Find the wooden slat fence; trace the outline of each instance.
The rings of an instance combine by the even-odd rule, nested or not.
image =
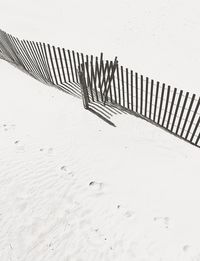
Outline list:
[[[119,109],[127,111],[145,119],[196,146],[200,148],[200,97],[159,82],[139,74],[118,64],[117,58],[112,61],[104,60],[102,52],[100,57],[86,55],[73,51],[43,43],[24,40],[20,40],[5,32],[0,30],[0,58],[4,59],[43,83],[55,86],[64,91],[77,97],[82,97],[86,109],[91,101],[106,106],[112,105]]]

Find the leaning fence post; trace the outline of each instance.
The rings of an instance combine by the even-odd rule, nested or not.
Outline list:
[[[85,77],[83,71],[82,72],[79,68],[78,72],[80,84],[82,97],[83,105],[85,109],[88,109],[89,107],[89,97],[88,93],[87,88]]]

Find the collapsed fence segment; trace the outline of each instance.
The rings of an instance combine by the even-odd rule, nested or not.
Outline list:
[[[93,104],[106,108],[115,106],[118,110],[132,113],[160,127],[194,145],[200,147],[200,97],[194,94],[181,90],[148,78],[120,65],[115,57],[114,61],[103,60],[103,54],[98,57],[91,56],[57,47],[45,43],[21,40],[0,30],[0,58],[4,59],[43,83],[55,86],[60,89],[76,97],[82,98],[84,107],[87,109]]]

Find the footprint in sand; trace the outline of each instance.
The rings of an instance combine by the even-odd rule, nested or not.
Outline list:
[[[62,171],[67,171],[67,167],[65,165],[60,168]]]
[[[104,188],[104,184],[101,182],[91,181],[89,184],[89,186],[93,187],[94,189],[100,191]]]
[[[67,172],[68,175],[70,176],[74,176],[73,172],[71,171],[68,172],[68,171],[67,166],[63,165],[60,169],[65,172]]]
[[[183,249],[184,252],[187,252],[189,250],[190,246],[188,245],[184,245],[182,249]]]
[[[15,125],[13,124],[4,124],[1,126],[0,127],[3,127],[5,132],[6,131],[7,131],[11,129],[14,129]]]
[[[122,213],[125,213],[123,215],[128,218],[130,218],[134,216],[135,214],[135,212],[133,211],[128,210]],[[119,209],[124,208],[120,205],[117,205],[117,209]]]
[[[53,148],[49,148],[48,151],[48,153],[52,153],[53,152]]]
[[[96,196],[101,196],[103,195],[105,191],[104,190],[105,185],[101,182],[91,181],[89,184],[89,185],[91,188],[93,193],[92,194]]]
[[[133,216],[134,214],[134,212],[132,211],[126,211],[124,215],[125,215],[125,217],[129,218]]]
[[[169,221],[170,221],[169,217],[154,217],[154,221],[160,221],[165,227],[166,228],[170,227],[169,226]]]

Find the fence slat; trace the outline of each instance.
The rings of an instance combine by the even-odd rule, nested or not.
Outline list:
[[[189,94],[189,92],[187,92],[185,97],[182,109],[180,115],[178,123],[176,130],[176,132],[174,133],[178,134],[178,133],[182,119],[185,109]]]
[[[133,91],[133,72],[131,69],[131,109],[133,112],[133,94],[134,96]]]
[[[163,118],[162,122],[162,126],[164,126],[165,120],[167,113],[168,106],[169,104],[170,90],[171,87],[169,85],[167,89],[167,94],[165,106]]]
[[[115,75],[113,75],[112,80],[113,84],[114,96],[114,100],[116,101],[114,101],[117,105],[117,95],[116,88]],[[116,71],[116,68],[115,69]]]
[[[157,106],[158,99],[159,89],[159,82],[157,82],[156,87],[156,94],[155,99],[154,112],[153,121],[156,122],[156,118]]]
[[[193,139],[199,126],[200,122],[200,115],[193,131],[192,135],[190,139],[190,141],[191,143]]]
[[[56,74],[54,66],[51,52],[50,46],[48,43],[47,45],[49,53],[50,60],[52,68],[52,70],[53,72],[56,85],[58,85],[57,75]]]
[[[153,96],[153,90],[154,82],[155,81],[151,80],[151,85],[150,98],[149,111],[149,119],[153,119],[151,117],[152,112],[152,108]]]
[[[92,83],[90,78],[89,67],[89,58],[87,54],[86,56],[86,60],[85,64],[87,77],[87,86],[89,87],[90,93],[92,100],[93,101],[94,101],[94,97],[92,87]]]
[[[103,97],[101,83],[101,67],[100,69],[101,64],[101,60],[100,61],[98,64],[98,59],[96,56],[96,62],[95,63],[96,67],[95,65],[96,68],[95,69],[97,73],[98,79],[98,88],[100,92],[100,98],[99,98],[102,103],[103,101]],[[101,59],[101,56],[100,58]]]
[[[200,97],[195,108],[195,110],[192,117],[189,127],[187,133],[185,137],[185,139],[187,139],[191,129],[193,123],[198,110],[200,103]]]
[[[58,52],[61,65],[62,73],[64,82],[66,83],[66,78],[65,74],[63,61],[61,51],[59,47],[58,48]]]
[[[119,66],[118,64],[116,68],[117,70],[117,83],[118,91],[119,105],[123,105],[121,103],[121,97],[120,88],[120,84],[119,71]]]
[[[149,79],[150,78],[146,77],[146,82],[145,97],[145,114],[144,112],[145,117],[147,117],[147,113],[148,101],[148,89]]]
[[[197,95],[193,94],[190,104],[188,110],[184,123],[183,128],[182,126],[182,131],[180,136],[183,137],[183,133],[184,133],[187,122],[189,117],[190,113],[194,100],[196,96]]]
[[[135,73],[135,81],[136,95],[136,112],[138,112],[138,73]]]
[[[64,48],[62,48],[62,52],[64,56],[64,60],[67,73],[69,83],[70,81],[71,83],[71,76],[70,78],[69,68],[66,55],[66,52]]]
[[[104,62],[102,59],[101,63],[102,71],[101,70],[102,74],[102,85],[101,83],[103,95],[104,97],[104,91],[105,93],[107,83],[108,81],[110,69],[109,62],[110,61],[106,60],[105,65],[104,67]],[[107,78],[106,76],[107,74]]]
[[[47,65],[47,66],[51,80],[51,81],[54,85],[54,82],[52,74],[50,67],[50,66],[47,53],[46,45],[47,44],[43,43],[44,52]]]
[[[70,50],[67,50],[69,61],[71,72],[72,77],[72,81],[75,82],[74,73],[72,63],[71,55]]]
[[[62,82],[62,80],[60,71],[58,62],[56,53],[55,46],[52,46],[53,50],[53,52],[56,64],[57,69],[60,82],[61,84]]]
[[[73,59],[74,67],[74,71],[76,78],[76,82],[78,82],[78,76],[77,67],[75,53],[73,49],[72,52]]]
[[[163,82],[162,87],[161,98],[159,108],[160,106],[159,111],[158,120],[158,124],[160,124],[160,122],[162,110],[163,101],[165,89],[165,85]]]
[[[171,105],[170,109],[167,123],[166,128],[167,129],[168,129],[171,117],[173,108],[176,95],[177,89],[178,88],[174,88],[173,94],[172,98]]]
[[[195,143],[194,144],[198,146],[198,143],[200,139],[200,132],[197,138]]]
[[[127,96],[127,107],[129,110],[129,75],[128,68],[126,68],[126,82]]]
[[[91,83],[93,80],[95,94],[95,98],[98,102],[99,101],[98,96],[97,88],[96,84],[96,80],[97,76],[96,78],[96,73],[94,69],[93,58],[93,56],[91,56],[91,62],[90,60],[91,70]]]
[[[121,77],[122,89],[123,101],[123,105],[125,108],[125,95],[124,82],[124,72],[123,74],[124,70],[122,65],[120,68],[121,68]]]
[[[170,131],[173,132],[174,125],[177,117],[177,115],[179,108],[182,96],[183,92],[182,90],[181,90],[178,97],[178,101],[176,107],[174,116]]]
[[[108,90],[110,93],[110,98],[112,103],[112,93],[110,92],[110,88],[112,79],[113,65],[112,61],[108,62],[109,61],[106,61],[108,66],[107,69],[108,67],[107,72],[107,77],[105,81],[105,86],[103,94],[104,98],[104,106],[107,98]]]
[[[140,75],[140,92],[141,90],[140,95],[140,114],[143,115],[143,75]]]

